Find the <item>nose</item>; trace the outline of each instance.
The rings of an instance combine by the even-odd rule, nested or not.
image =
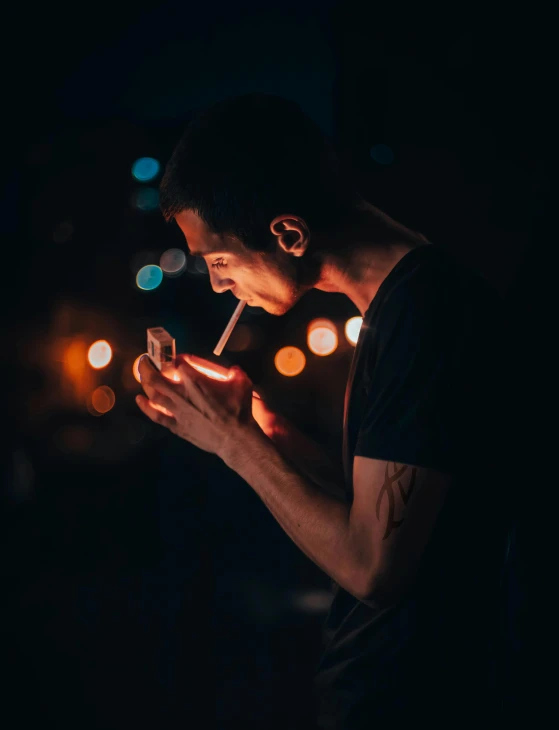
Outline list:
[[[231,279],[227,278],[221,278],[215,273],[210,270],[210,280],[213,291],[220,294],[230,290],[234,287],[234,283]]]

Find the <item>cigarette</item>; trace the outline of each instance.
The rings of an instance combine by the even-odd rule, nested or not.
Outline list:
[[[221,355],[222,351],[230,336],[246,304],[246,300],[241,300],[237,306],[219,341],[218,342],[213,352],[216,355]]]

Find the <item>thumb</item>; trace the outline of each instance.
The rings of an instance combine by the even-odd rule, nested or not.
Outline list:
[[[246,375],[246,374],[238,365],[234,365],[229,368],[229,369],[233,376],[234,377],[236,377],[240,375]]]

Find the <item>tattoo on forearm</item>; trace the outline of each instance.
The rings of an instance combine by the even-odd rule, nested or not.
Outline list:
[[[398,491],[405,508],[409,500],[415,484],[417,469],[404,464],[403,466],[393,462],[387,464],[385,472],[385,479],[377,500],[376,507],[376,511],[377,519],[380,519],[380,512],[383,500],[385,495],[388,503],[388,516],[386,528],[383,540],[388,538],[392,531],[403,523],[403,519],[395,519],[395,514]],[[395,487],[396,483],[398,487],[397,491]]]

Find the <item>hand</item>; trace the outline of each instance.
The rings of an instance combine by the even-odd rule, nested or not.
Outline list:
[[[172,380],[160,373],[152,364],[147,356],[140,361],[139,370],[142,386],[147,396],[138,396],[136,400],[141,410],[154,422],[167,428],[173,433],[207,452],[214,453],[222,458],[233,442],[242,440],[241,434],[246,427],[258,427],[252,415],[252,383],[244,371],[235,366],[230,369],[232,378],[227,381],[214,380],[201,373],[188,364],[186,355],[178,355],[176,359],[178,381]]]
[[[272,438],[276,428],[277,420],[277,415],[269,409],[263,398],[255,397],[253,392],[252,405],[252,416],[266,436],[273,440]]]

